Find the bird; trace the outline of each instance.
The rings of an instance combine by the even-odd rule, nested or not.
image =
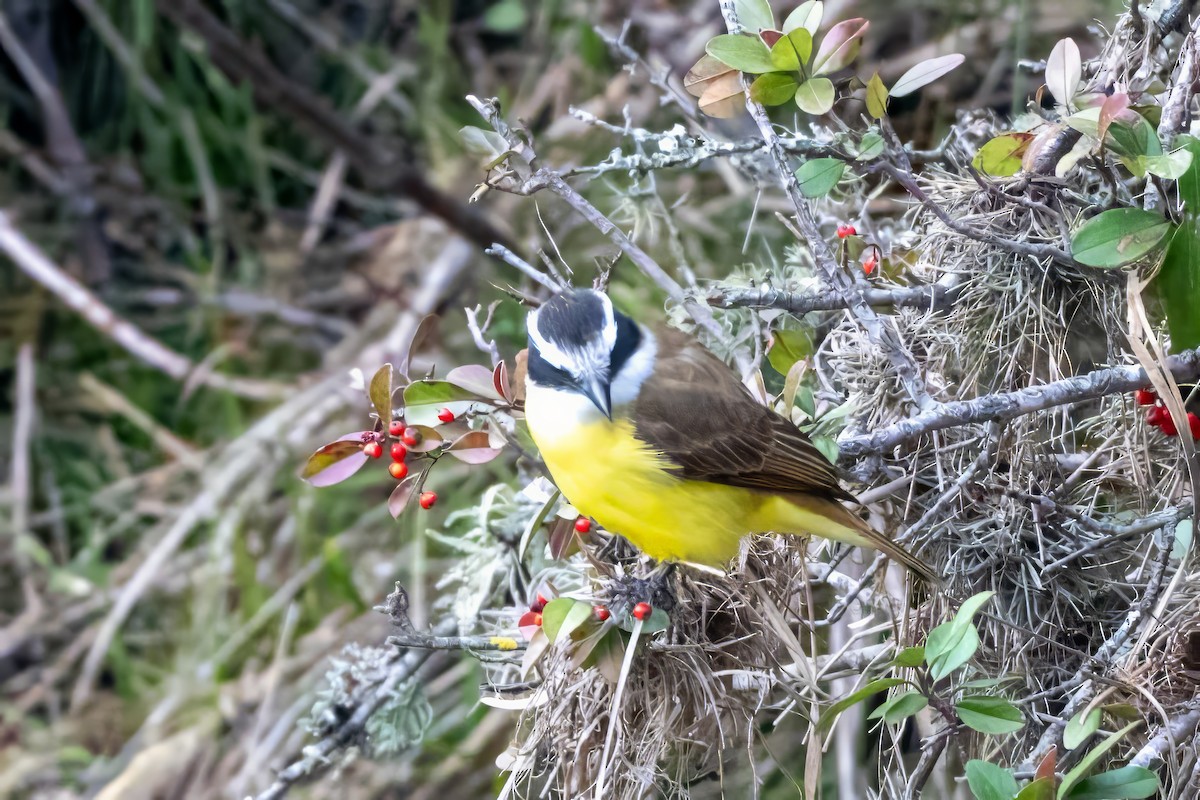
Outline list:
[[[524,409],[527,427],[555,484],[578,512],[625,538],[654,560],[723,568],[737,555],[744,536],[764,532],[821,537],[881,551],[929,581],[935,580],[930,568],[898,544],[878,532],[841,503],[856,499],[840,485],[836,468],[792,422],[756,400],[733,370],[692,336],[674,328],[643,326],[615,308],[606,293],[590,289],[567,289],[529,313]]]

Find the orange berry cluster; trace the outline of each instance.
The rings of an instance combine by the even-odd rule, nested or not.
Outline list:
[[[1144,388],[1134,391],[1134,400],[1138,406],[1150,406],[1146,415],[1146,422],[1150,425],[1159,429],[1165,436],[1179,436],[1179,429],[1169,410],[1161,401],[1157,394],[1150,389]],[[1188,412],[1187,417],[1188,429],[1193,439],[1200,439],[1200,416],[1194,413]]]

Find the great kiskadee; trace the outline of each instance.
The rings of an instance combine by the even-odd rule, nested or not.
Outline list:
[[[723,567],[737,554],[742,537],[755,532],[810,534],[879,550],[923,576],[932,577],[929,567],[847,510],[839,501],[855,499],[839,485],[835,468],[793,423],[756,401],[733,371],[692,337],[674,329],[643,327],[615,309],[607,295],[589,289],[562,293],[529,314],[525,410],[528,428],[561,492],[582,514],[590,516],[655,559]]]

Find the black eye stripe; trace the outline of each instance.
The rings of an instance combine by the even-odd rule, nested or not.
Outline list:
[[[529,378],[539,385],[551,388],[560,388],[569,389],[577,386],[577,381],[565,371],[554,366],[543,358],[534,341],[530,339],[528,349],[527,369]]]
[[[618,312],[614,313],[617,332],[614,346],[610,359],[610,380],[615,378],[637,349],[641,341],[641,332],[637,325],[629,318]]]

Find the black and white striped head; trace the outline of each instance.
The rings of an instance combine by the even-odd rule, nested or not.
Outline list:
[[[558,295],[528,315],[528,382],[537,387],[578,393],[588,398],[610,420],[615,398],[620,405],[631,387],[636,395],[637,386],[629,387],[623,377],[635,378],[639,386],[645,375],[626,376],[626,368],[643,343],[644,333],[633,320],[613,308],[611,301],[605,294],[592,290],[575,290]]]

